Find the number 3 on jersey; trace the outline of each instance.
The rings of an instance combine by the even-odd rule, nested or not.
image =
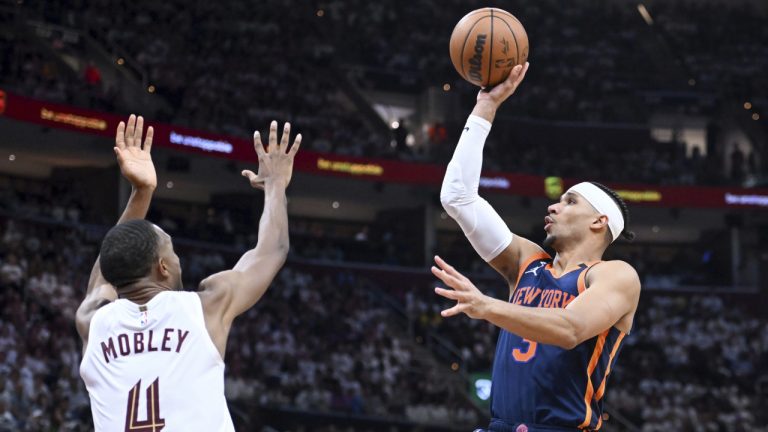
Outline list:
[[[537,342],[526,339],[522,339],[523,343],[528,345],[525,350],[518,348],[512,349],[512,355],[514,359],[518,362],[525,363],[531,360],[535,356],[537,347]]]
[[[139,420],[138,417],[141,380],[129,391],[128,396],[125,429],[126,432],[160,432],[165,426],[165,420],[160,417],[159,396],[159,377],[146,389],[146,400],[145,404],[146,408],[145,420]]]

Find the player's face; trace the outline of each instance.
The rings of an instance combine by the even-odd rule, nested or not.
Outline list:
[[[544,242],[545,247],[552,247],[557,250],[571,243],[577,243],[584,239],[590,231],[590,225],[594,221],[597,214],[596,210],[582,197],[576,193],[570,192],[561,196],[560,201],[549,206],[544,226],[547,236]]]
[[[182,272],[179,258],[173,248],[172,238],[160,228],[156,226],[156,228],[160,237],[160,243],[158,249],[158,255],[164,264],[167,271],[168,284],[175,290],[183,290],[182,276]]]

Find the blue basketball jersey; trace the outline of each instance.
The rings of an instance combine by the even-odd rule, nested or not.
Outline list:
[[[625,334],[612,326],[604,332],[580,344],[570,351],[556,346],[533,342],[501,329],[497,345],[492,375],[491,406],[491,431],[509,431],[598,430],[602,423],[602,401],[608,376],[617,357]],[[582,264],[576,269],[555,278],[551,271],[551,258],[545,254],[537,254],[521,265],[520,276],[509,302],[529,307],[564,308],[586,289],[585,280],[588,268],[597,263]]]

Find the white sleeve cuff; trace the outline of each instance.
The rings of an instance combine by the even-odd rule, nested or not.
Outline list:
[[[492,126],[492,123],[485,119],[481,117],[474,115],[469,115],[468,119],[467,120],[467,124],[472,123],[476,124],[482,128],[486,133],[486,134],[489,133]]]

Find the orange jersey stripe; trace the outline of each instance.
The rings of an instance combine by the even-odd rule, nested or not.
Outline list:
[[[518,275],[514,288],[510,294],[510,300],[512,297],[512,295],[516,289],[524,272],[529,265],[533,262],[537,260],[547,260],[552,258],[545,252],[539,252],[541,253],[536,253],[532,255],[520,264],[519,268]]]
[[[580,273],[577,282],[577,287],[580,295],[586,289],[586,276],[589,270],[595,265],[603,261],[593,261],[586,264],[587,268]]]
[[[595,399],[599,401],[603,397],[605,389],[607,378],[611,371],[611,365],[620,345],[622,340],[625,336],[625,332],[620,332],[620,333],[612,349],[609,357],[608,366],[606,369],[606,372],[600,386],[597,391],[595,395]]]
[[[585,420],[579,427],[580,428],[588,427],[591,422],[592,413],[591,402],[594,394],[594,390],[591,379],[591,376],[596,367],[604,346],[608,334],[610,330],[609,329],[599,335],[587,371],[587,384],[584,399],[586,409]]]

